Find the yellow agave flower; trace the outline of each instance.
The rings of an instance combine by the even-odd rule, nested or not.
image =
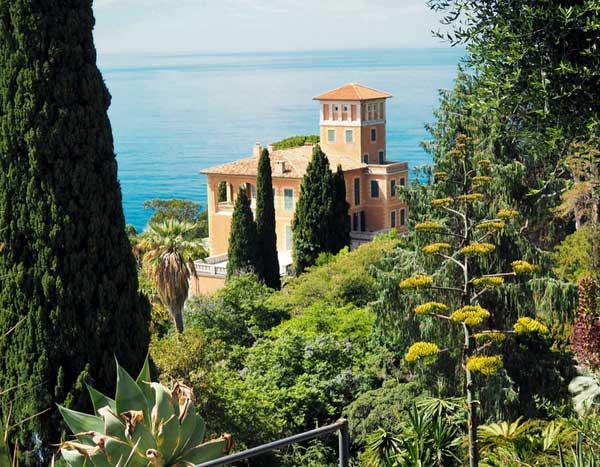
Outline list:
[[[404,290],[415,289],[422,289],[429,288],[433,285],[433,281],[430,276],[422,275],[416,275],[404,280],[399,284],[400,288]]]
[[[477,372],[481,373],[485,375],[492,375],[498,372],[503,366],[503,361],[501,356],[482,356],[474,355],[468,358],[467,364],[467,368],[471,371]]]
[[[515,218],[519,216],[519,212],[515,210],[505,209],[500,209],[498,213],[497,212],[497,217],[500,219],[510,219]]]
[[[416,307],[414,312],[421,315],[430,314],[438,313],[436,314],[445,313],[449,310],[445,304],[437,302],[428,302],[423,304]]]
[[[488,332],[483,332],[474,334],[473,336],[478,343],[484,342],[488,342],[501,343],[506,339],[506,334],[500,332],[490,331]]]
[[[516,275],[524,275],[531,274],[535,273],[538,269],[538,267],[526,261],[522,260],[516,260],[511,263],[512,268]]]
[[[486,287],[491,288],[498,287],[504,284],[504,278],[500,277],[481,277],[479,278],[473,279],[473,284],[475,287],[482,288]]]
[[[434,243],[426,246],[422,248],[422,251],[427,254],[435,254],[441,252],[446,252],[450,250],[451,246],[450,244],[446,243]]]
[[[495,245],[487,243],[478,243],[476,242],[461,248],[460,253],[466,256],[483,256],[492,253],[496,249]]]
[[[442,227],[439,223],[431,221],[424,221],[426,222],[416,224],[415,229],[420,232],[439,232],[442,228]]]
[[[485,309],[480,306],[475,305],[467,305],[453,312],[450,317],[451,321],[464,323],[470,326],[476,326],[481,324],[486,319],[490,317],[489,311]]]
[[[436,357],[439,353],[439,348],[436,344],[427,342],[417,342],[410,347],[407,352],[405,356],[405,360],[409,362],[415,362],[421,359],[431,359]]]
[[[478,230],[493,231],[497,231],[501,230],[506,226],[505,222],[497,221],[486,221],[476,226],[477,231]]]
[[[443,198],[433,199],[430,204],[435,207],[445,206],[449,206],[453,204],[454,203],[454,199],[450,197],[447,197]]]
[[[461,195],[457,197],[458,200],[468,202],[480,201],[484,199],[484,195],[480,193],[470,193],[472,194]]]
[[[514,326],[514,330],[519,334],[533,333],[546,334],[550,331],[545,325],[534,319],[527,317],[523,317],[518,319]]]

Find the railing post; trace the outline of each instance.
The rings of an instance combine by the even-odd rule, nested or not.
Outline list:
[[[349,440],[348,425],[348,421],[344,419],[341,419],[342,424],[339,430],[339,467],[349,467]]]

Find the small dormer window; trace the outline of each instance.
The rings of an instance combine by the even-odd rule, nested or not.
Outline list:
[[[340,111],[339,110],[339,106],[338,105],[334,105],[333,107],[333,111],[336,112]]]
[[[344,105],[343,108],[343,112],[347,113],[349,109],[347,105]]]

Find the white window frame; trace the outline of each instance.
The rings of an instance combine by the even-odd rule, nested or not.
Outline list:
[[[327,132],[327,140],[329,143],[333,143],[335,142],[336,130],[334,129],[328,129]],[[331,138],[331,135],[333,135],[333,138]]]
[[[283,192],[283,206],[284,210],[289,211],[293,211],[294,209],[294,189],[290,187],[284,187]],[[291,191],[292,196],[291,197],[291,208],[288,208],[286,201],[290,198],[286,198],[286,191]]]
[[[354,142],[354,137],[353,139],[354,133],[352,129],[346,129],[345,132],[345,141],[348,145],[349,144]],[[348,140],[348,136],[350,136],[350,140]]]

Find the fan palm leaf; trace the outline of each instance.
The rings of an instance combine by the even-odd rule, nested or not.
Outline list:
[[[197,274],[192,258],[192,253],[203,245],[191,238],[195,225],[191,223],[174,220],[167,220],[163,222],[150,224],[148,229],[144,232],[141,247],[146,251],[143,257],[143,263],[148,275],[155,285],[159,298],[167,308],[178,332],[183,332],[183,320],[182,311],[189,292],[189,279]]]

